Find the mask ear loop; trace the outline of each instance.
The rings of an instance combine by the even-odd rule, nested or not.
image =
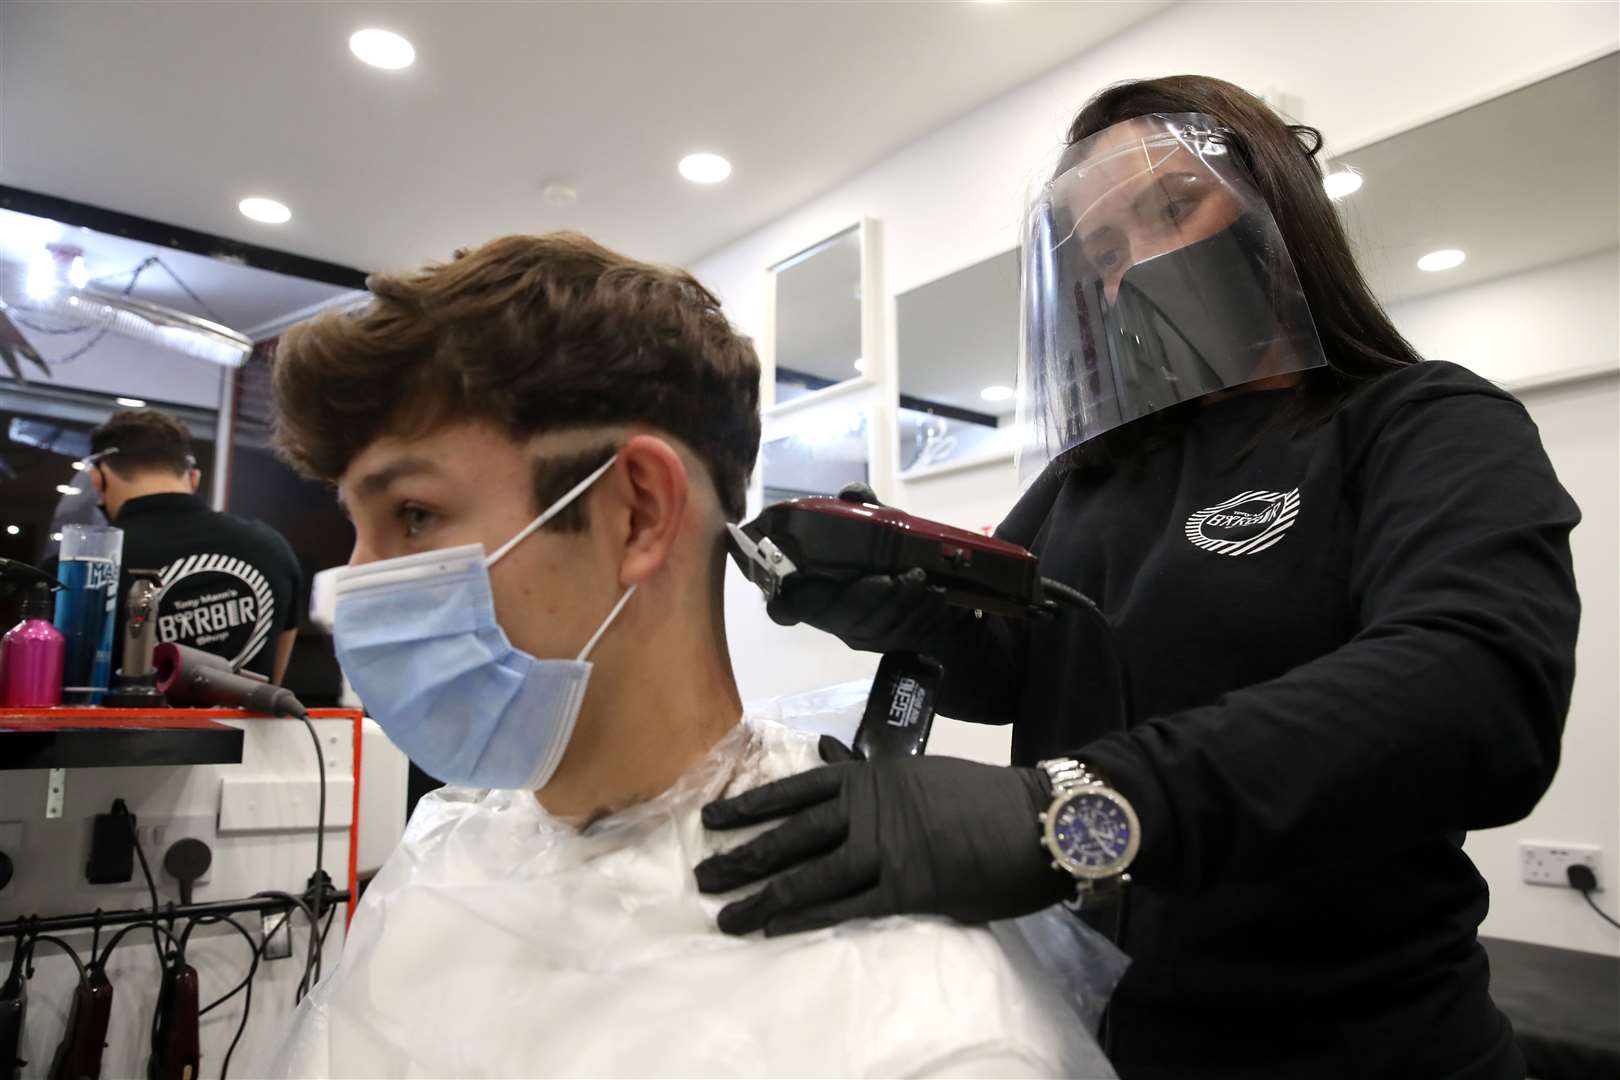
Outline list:
[[[610,469],[617,459],[617,450],[598,468],[527,525],[485,560],[485,568],[492,567],[511,550],[560,513]]]
[[[632,585],[619,600],[606,619],[591,638],[576,658],[576,662],[582,662],[586,659],[635,593],[638,586]]]

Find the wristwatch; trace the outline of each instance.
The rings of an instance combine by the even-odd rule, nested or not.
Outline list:
[[[1052,856],[1054,869],[1065,871],[1076,879],[1078,899],[1109,893],[1129,883],[1126,871],[1138,852],[1141,826],[1133,807],[1126,798],[1075,758],[1058,758],[1037,763],[1047,775],[1053,788],[1053,800],[1046,812],[1040,815],[1041,843]]]

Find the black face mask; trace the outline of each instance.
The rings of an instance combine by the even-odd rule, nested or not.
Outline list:
[[[105,494],[107,483],[104,467],[99,465],[93,467],[102,470],[98,475],[101,482],[99,488],[100,496],[97,501],[97,508],[105,520],[111,525],[114,519],[105,502]]]
[[[1102,302],[1107,363],[1115,388],[1122,423],[1175,404],[1260,377],[1262,359],[1278,337],[1278,321],[1263,285],[1265,277],[1251,246],[1243,241],[1244,223],[1241,219],[1215,235],[1131,267],[1123,277],[1114,303]]]

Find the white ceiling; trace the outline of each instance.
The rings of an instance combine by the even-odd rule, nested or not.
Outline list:
[[[785,213],[904,144],[1065,61],[1162,8],[1164,3],[520,3],[53,3],[7,0],[0,8],[0,182],[366,269],[409,267],[505,232],[576,228],[639,257],[686,264]],[[414,42],[418,62],[400,73],[367,68],[347,52],[348,34],[367,25],[394,29]],[[680,156],[699,149],[725,154],[736,168],[731,180],[710,189],[689,185],[674,170]],[[235,204],[247,194],[277,197],[294,211],[288,225],[267,227],[241,218]],[[554,178],[575,185],[579,202],[563,209],[547,205],[540,190]]]

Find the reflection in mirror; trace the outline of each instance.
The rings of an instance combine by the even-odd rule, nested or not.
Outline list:
[[[857,225],[772,268],[775,275],[775,332],[776,400],[779,404],[863,375],[861,299],[861,229]]]
[[[1517,276],[1521,286],[1529,287],[1528,273],[1614,249],[1620,236],[1620,194],[1617,190],[1616,164],[1620,152],[1620,55],[1613,54],[1346,155],[1328,169],[1358,173],[1362,184],[1338,199],[1363,271],[1404,332],[1409,332],[1402,308],[1416,300]],[[1425,357],[1472,364],[1470,355],[1429,355]]]
[[[870,483],[869,462],[868,419],[862,410],[826,412],[821,424],[763,443],[762,460],[765,506],[787,499],[816,495],[832,496],[850,482]]]
[[[279,328],[314,309],[356,301],[365,295],[348,287],[272,271],[226,255],[215,256],[0,207],[0,509],[0,556],[35,563],[55,555],[63,524],[104,523],[98,495],[83,473],[91,429],[118,410],[150,405],[182,421],[192,433],[192,450],[204,475],[203,497],[221,494],[233,512],[263,518],[287,535],[308,566],[346,562],[348,525],[328,490],[312,482],[302,489],[303,501],[267,496],[272,480],[297,478],[273,456],[269,444],[269,360]],[[231,442],[222,444],[221,398],[232,401]]]
[[[1018,253],[1011,250],[897,297],[897,351],[900,389],[899,466],[903,473],[1011,453],[1019,327]]]

